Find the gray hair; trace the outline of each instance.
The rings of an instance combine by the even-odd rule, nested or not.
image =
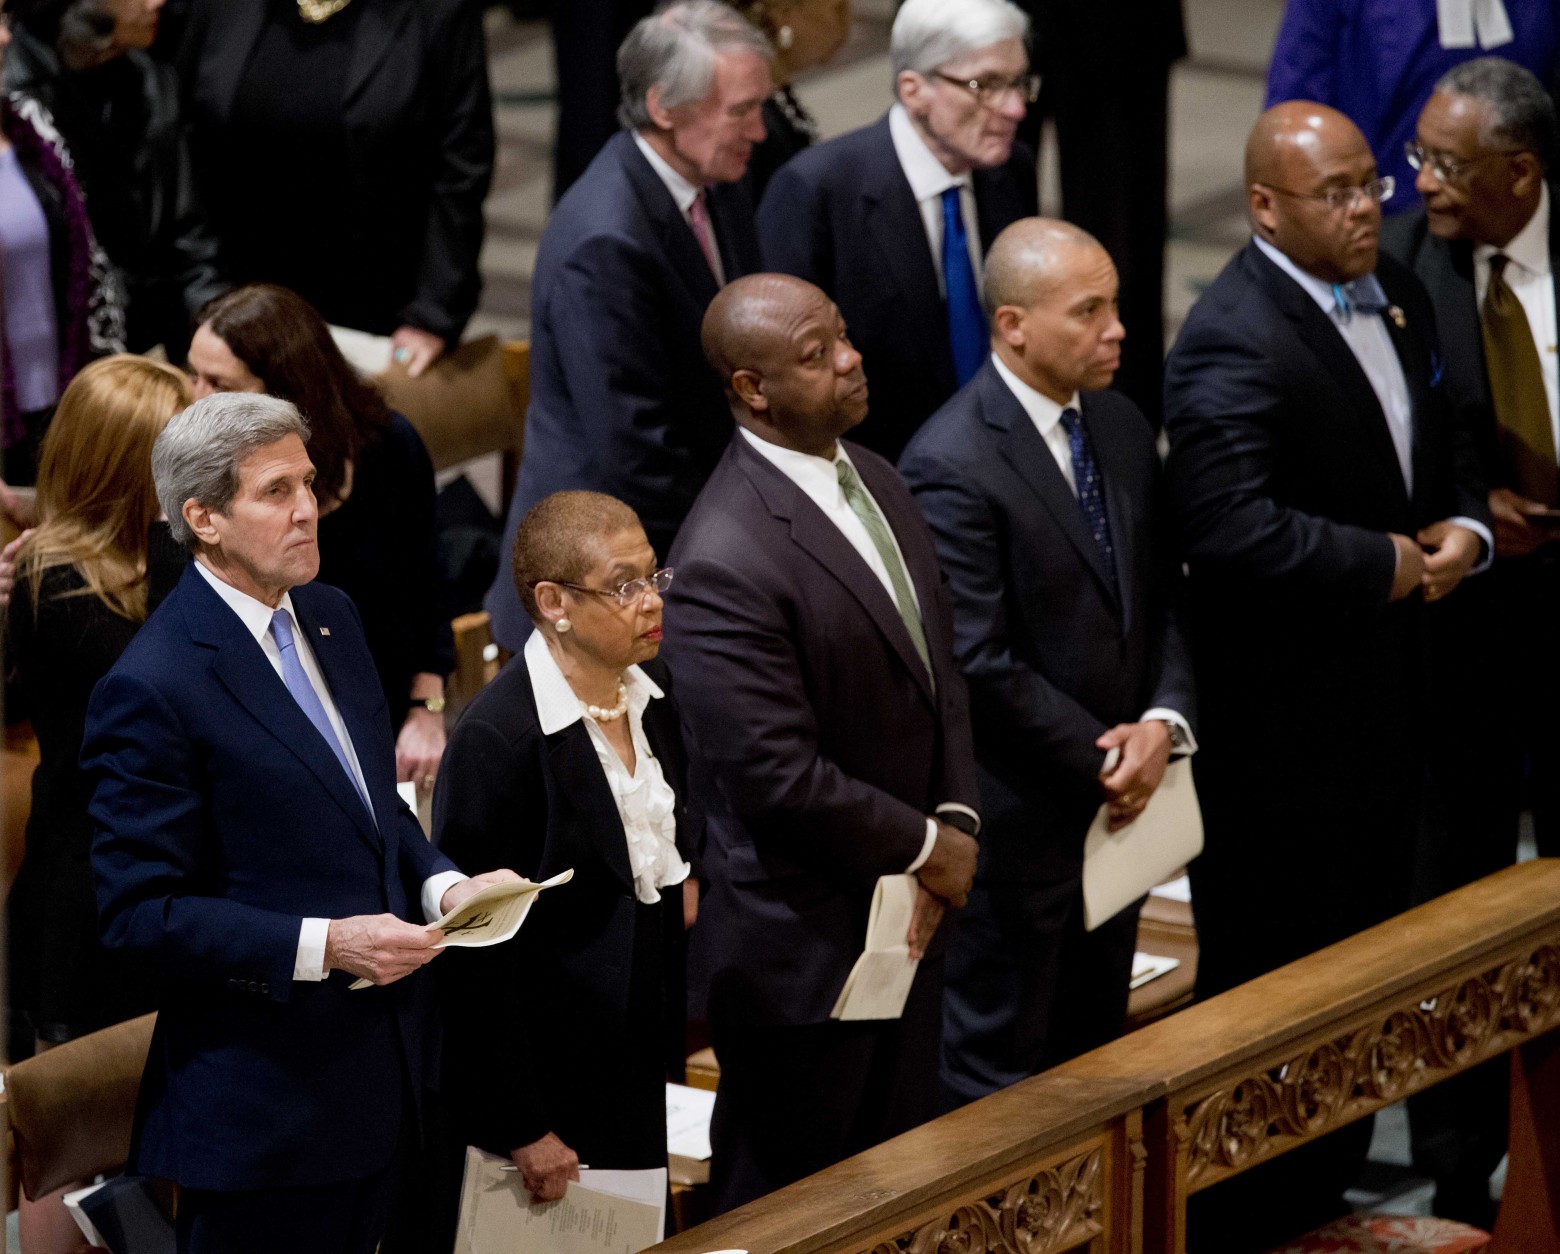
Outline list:
[[[1434,87],[1437,92],[1465,96],[1482,101],[1489,106],[1489,119],[1481,138],[1483,144],[1536,153],[1546,169],[1556,157],[1557,125],[1555,104],[1537,77],[1521,65],[1498,56],[1485,56],[1458,65],[1441,77]]]
[[[622,91],[618,119],[625,126],[639,131],[653,126],[646,101],[648,90],[659,85],[661,106],[670,110],[703,100],[709,93],[720,55],[748,51],[773,65],[775,51],[762,33],[740,13],[720,0],[674,0],[635,25],[617,51],[617,69]]]
[[[892,25],[890,52],[894,77],[907,70],[926,75],[946,64],[993,45],[1012,39],[1026,40],[1031,26],[1027,14],[1007,0],[905,0]]]
[[[239,488],[239,466],[253,452],[294,434],[307,443],[310,429],[293,403],[274,397],[249,393],[216,393],[194,402],[171,419],[155,441],[152,453],[152,471],[158,500],[168,520],[174,539],[193,553],[200,545],[183,517],[183,505],[190,500],[219,513],[230,506]]]

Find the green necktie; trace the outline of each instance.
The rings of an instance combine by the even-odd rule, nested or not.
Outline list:
[[[863,524],[885,566],[899,613],[935,691],[935,683],[922,624],[908,578],[890,530],[853,466],[843,459],[836,462],[837,477],[847,503]]]
[[[1481,312],[1482,334],[1501,457],[1507,484],[1524,496],[1549,507],[1560,503],[1560,481],[1557,477],[1557,457],[1542,366],[1525,311],[1502,274],[1510,258],[1498,252],[1490,258],[1489,280]]]

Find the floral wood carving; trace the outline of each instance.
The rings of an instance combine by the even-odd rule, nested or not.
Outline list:
[[[1100,1149],[1095,1148],[981,1199],[962,1204],[953,1213],[873,1247],[871,1254],[1055,1254],[1081,1245],[1103,1232],[1101,1217],[1105,1202]]]
[[[1184,1108],[1175,1131],[1188,1146],[1187,1184],[1199,1189],[1303,1140],[1310,1139],[1560,1025],[1560,946],[1549,945],[1426,998],[1390,1010],[1361,1028],[1307,1050],[1280,1065],[1245,1075]]]

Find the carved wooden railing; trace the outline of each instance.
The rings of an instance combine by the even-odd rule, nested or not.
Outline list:
[[[1506,870],[902,1136],[655,1247],[670,1254],[741,1248],[752,1254],[823,1251],[869,1254],[1043,1254],[1074,1250],[1184,1254],[1188,1196],[1500,1053],[1513,1054],[1511,1162],[1493,1248],[1503,1254],[1560,1254],[1560,1031],[1560,893],[1560,860],[1542,860]]]

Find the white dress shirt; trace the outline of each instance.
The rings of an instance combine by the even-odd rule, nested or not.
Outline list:
[[[661,157],[639,132],[634,131],[633,140],[671,196],[692,232],[691,206],[705,189],[690,182]],[[708,218],[708,228],[712,254],[711,259],[717,286],[723,287],[726,282],[713,218]]]
[[[1300,269],[1288,256],[1261,237],[1252,236],[1258,248],[1306,291],[1332,322],[1365,374],[1386,418],[1406,491],[1411,497],[1414,489],[1413,466],[1413,419],[1412,404],[1402,364],[1380,313],[1357,310],[1347,323],[1340,317],[1331,283]],[[1482,559],[1471,569],[1475,573],[1487,568],[1494,555],[1493,535],[1482,522],[1459,515],[1447,520],[1473,531],[1486,545]]]
[[[1560,451],[1560,359],[1557,355],[1557,321],[1553,272],[1549,244],[1551,203],[1547,184],[1541,184],[1540,202],[1531,219],[1504,248],[1478,244],[1473,251],[1476,298],[1481,310],[1489,282],[1491,257],[1498,251],[1510,258],[1504,270],[1505,281],[1523,307],[1539,356],[1556,446]]]
[[[351,767],[356,786],[365,798],[369,794],[355,748],[308,640],[297,620],[289,594],[285,592],[278,608],[284,610],[292,620],[295,649],[301,665],[322,706]],[[280,680],[284,682],[280,649],[270,631],[272,608],[225,582],[197,558],[195,568],[254,637]],[[302,921],[293,979],[319,982],[326,978],[325,953],[329,919],[305,917]],[[469,877],[451,870],[433,875],[422,886],[421,903],[428,922],[440,918],[439,902],[450,885]]]
[[[629,667],[622,676],[628,703],[627,718],[635,754],[635,766],[631,773],[594,718],[586,718],[580,701],[555,661],[541,632],[532,632],[522,652],[531,681],[541,730],[547,736],[583,720],[613,796],[626,837],[628,857],[638,902],[651,905],[661,900],[661,890],[683,883],[692,871],[676,848],[676,796],[650,746],[643,730],[643,717],[650,700],[662,698],[663,692],[638,665]]]
[[[903,106],[896,102],[889,111],[889,129],[895,152],[917,204],[930,247],[940,294],[946,296],[942,259],[943,223],[942,195],[950,187],[960,187],[960,205],[971,263],[978,291],[983,277],[983,254],[971,173],[950,174],[933,153],[915,128]]]
[[[1064,479],[1075,498],[1078,494],[1069,437],[1061,422],[1061,414],[1069,407],[1078,412],[1081,420],[1081,400],[1076,390],[1065,405],[1059,404],[1022,380],[1003,362],[998,354],[992,352],[991,361],[999,376],[1017,399],[1056,461]],[[1173,724],[1180,729],[1186,745],[1174,752],[1178,755],[1185,756],[1195,752],[1197,745],[1190,724],[1181,713],[1166,707],[1153,707],[1140,716],[1139,722],[1160,721]]]
[[[838,479],[837,465],[840,461],[855,467],[841,443],[836,442],[834,459],[829,459],[782,447],[764,440],[744,428],[738,428],[748,443],[808,496],[865,561],[891,600],[897,605],[897,600],[883,560],[864,525],[846,500]],[[882,517],[903,569],[918,615],[920,610],[918,596],[893,529],[862,479],[861,488]],[[918,857],[905,869],[912,873],[918,870],[930,856],[937,837],[936,822],[928,817],[926,838]],[[937,813],[954,811],[970,816],[979,831],[980,818],[977,812],[960,803],[948,802],[937,806]]]

